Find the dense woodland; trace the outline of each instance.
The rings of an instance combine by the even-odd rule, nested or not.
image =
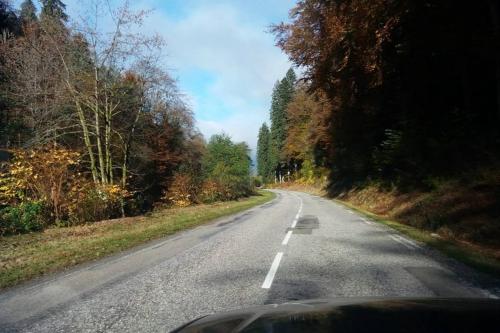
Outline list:
[[[290,12],[290,22],[272,26],[278,45],[288,56],[302,75],[298,80],[291,69],[274,87],[270,116],[270,128],[265,124],[260,128],[258,150],[258,172],[268,182],[300,178],[310,179],[328,175],[330,192],[335,193],[363,183],[376,181],[403,188],[428,187],[432,178],[460,177],[482,168],[498,169],[500,153],[500,4],[494,0],[479,1],[475,3],[445,0],[405,1],[383,0],[366,1],[318,0],[300,0]]]
[[[149,210],[158,204],[188,205],[194,203],[234,199],[251,193],[249,150],[245,143],[234,143],[226,135],[215,135],[207,143],[195,127],[192,113],[169,73],[164,70],[161,53],[164,43],[158,36],[141,34],[141,25],[147,13],[131,11],[128,7],[110,8],[108,2],[90,1],[86,12],[75,23],[71,23],[61,0],[41,0],[38,7],[30,0],[24,0],[19,8],[14,8],[5,0],[0,1],[0,157],[1,162],[0,193],[0,235],[41,229],[52,224],[65,225],[141,213]]]

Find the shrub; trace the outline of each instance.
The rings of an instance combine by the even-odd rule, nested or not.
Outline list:
[[[0,204],[14,206],[31,201],[42,201],[46,203],[46,206],[51,208],[53,217],[56,221],[64,218],[64,208],[68,204],[65,192],[72,187],[72,184],[79,175],[75,170],[79,162],[79,153],[63,148],[50,146],[32,150],[25,150],[19,149],[13,151],[14,157],[8,168],[8,171],[2,175],[0,183]]]
[[[202,202],[206,203],[210,203],[218,201],[224,201],[228,200],[231,196],[230,190],[220,183],[213,180],[206,180],[202,185],[199,197]]]
[[[0,210],[0,235],[8,234],[23,233],[42,230],[47,222],[45,218],[46,214],[46,206],[41,201],[36,201],[32,202],[25,202],[15,206],[9,206]]]
[[[259,187],[263,186],[263,178],[260,176],[256,176],[252,177],[252,182],[254,187]]]
[[[68,206],[68,215],[70,224],[75,224],[85,222],[92,222],[120,216],[122,212],[122,208],[123,200],[130,195],[128,192],[117,185],[103,185],[97,186],[92,183],[88,183],[83,186],[70,193],[71,202]]]
[[[197,198],[198,186],[191,175],[178,173],[174,177],[174,179],[167,192],[164,199],[175,206],[181,207],[185,207],[197,202]]]

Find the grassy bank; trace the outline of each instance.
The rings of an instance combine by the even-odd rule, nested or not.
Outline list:
[[[164,209],[147,216],[134,217],[112,220],[65,228],[53,228],[37,233],[0,237],[0,288],[4,288],[41,275],[57,271],[84,262],[100,258],[173,233],[190,228],[220,217],[236,213],[266,202],[274,198],[274,194],[267,191],[259,191],[258,195],[236,201],[227,202],[181,208]]]

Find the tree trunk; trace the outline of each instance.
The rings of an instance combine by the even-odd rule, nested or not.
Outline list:
[[[107,91],[106,90],[105,110],[105,155],[106,173],[107,179],[109,184],[113,184],[112,156],[111,155],[111,120],[112,114],[111,116],[112,109],[109,104],[109,100]]]
[[[101,140],[100,125],[99,98],[98,85],[99,83],[98,70],[96,66],[94,70],[95,74],[95,79],[94,83],[95,93],[94,99],[95,97],[94,114],[94,121],[96,140],[97,150],[99,163],[100,175],[101,180],[102,184],[107,184],[106,174],[106,170]]]
[[[87,149],[89,155],[90,163],[90,167],[94,183],[98,185],[99,181],[95,160],[89,132],[87,123],[81,105],[75,96],[75,103],[79,119],[83,134],[84,143]]]

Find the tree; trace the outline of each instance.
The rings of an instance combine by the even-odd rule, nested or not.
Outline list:
[[[0,42],[5,43],[7,38],[8,38],[13,34],[17,34],[19,31],[19,22],[17,17],[14,11],[11,7],[8,1],[4,0],[0,0],[0,34],[1,38]]]
[[[331,184],[350,184],[377,177],[389,181],[420,182],[432,175],[448,176],[466,169],[499,162],[498,144],[500,137],[498,129],[499,82],[498,67],[498,20],[500,8],[494,1],[485,1],[473,6],[460,2],[429,0],[419,2],[382,0],[366,1],[359,0],[349,1],[300,0],[291,12],[291,21],[274,26],[278,46],[287,53],[295,65],[304,69],[304,80],[310,84],[310,91],[325,96],[331,109],[322,120],[328,130],[327,153],[328,165],[332,168]]]
[[[263,123],[259,130],[257,146],[257,167],[258,173],[262,178],[264,182],[268,182],[271,180],[272,174],[270,150],[271,149],[270,142],[271,138],[269,129],[266,123]]]
[[[41,0],[42,7],[41,12],[41,20],[55,20],[62,23],[67,22],[68,18],[67,14],[65,13],[66,5],[60,0]]]
[[[54,30],[50,34],[44,29],[39,30],[30,24],[23,24],[23,34],[9,40],[2,55],[3,59],[2,70],[6,79],[2,87],[3,92],[10,101],[9,109],[5,111],[8,124],[4,128],[3,139],[5,146],[29,147],[57,142],[67,131],[73,130],[70,118],[71,114],[67,112],[68,99],[64,91],[63,77],[61,71],[62,63],[57,49],[63,47],[68,43],[65,35]]]
[[[287,110],[287,134],[283,150],[283,154],[287,160],[303,161],[307,159],[311,160],[313,146],[311,138],[314,134],[314,130],[312,127],[312,117],[318,108],[314,101],[314,97],[306,92],[304,88],[300,88],[296,93],[288,105]]]
[[[215,191],[209,187],[209,192],[217,192],[218,199],[231,200],[243,196],[249,195],[252,191],[252,187],[250,175],[251,160],[249,156],[249,150],[246,143],[233,143],[230,137],[224,134],[220,134],[211,137],[207,145],[206,154],[203,160],[204,174],[208,184],[215,183]]]
[[[8,95],[5,92],[4,86],[8,86],[8,79],[7,70],[5,66],[6,54],[9,50],[10,44],[14,37],[20,33],[20,28],[19,21],[14,11],[6,0],[0,0],[0,85],[3,87],[0,90],[0,145],[5,145],[8,141],[9,136],[16,126],[11,120],[10,113],[7,109],[11,106],[12,102]]]
[[[275,174],[281,181],[283,174],[282,168],[286,166],[287,161],[283,160],[283,147],[285,142],[287,121],[286,108],[291,99],[292,99],[296,77],[295,73],[292,68],[290,68],[283,79],[275,84],[273,91],[270,115],[271,121],[271,161],[272,169],[275,170]]]
[[[72,100],[74,113],[80,128],[93,180],[97,184],[113,184],[117,181],[113,170],[121,168],[121,184],[127,177],[128,169],[126,165],[129,158],[130,135],[135,132],[135,125],[144,109],[146,92],[152,81],[166,82],[165,87],[168,91],[171,80],[155,69],[155,63],[158,59],[156,54],[163,43],[157,36],[149,37],[136,32],[144,17],[145,12],[133,12],[126,5],[112,12],[114,25],[110,30],[101,29],[98,18],[101,2],[97,1],[92,4],[95,8],[95,17],[84,19],[78,26],[78,30],[85,32],[86,39],[75,38],[74,42],[65,44],[54,43],[54,47],[59,55],[63,70],[64,83],[68,96]],[[114,121],[125,113],[129,113],[128,123],[132,125],[126,134],[120,133]],[[123,79],[129,68],[135,68],[140,71],[138,80],[126,82]],[[132,82],[138,91],[138,99],[128,98],[131,105],[124,105],[128,91]],[[121,149],[114,149],[118,137]],[[61,28],[60,39],[64,39],[65,33]],[[160,77],[149,78],[154,74]]]
[[[21,3],[20,8],[20,17],[24,23],[27,23],[36,22],[37,20],[36,8],[32,0],[25,0]]]

